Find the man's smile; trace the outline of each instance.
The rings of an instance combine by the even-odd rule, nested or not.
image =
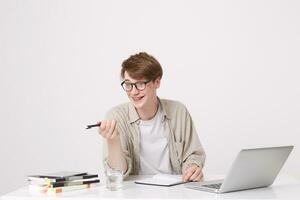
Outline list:
[[[138,101],[142,99],[143,99],[144,96],[139,96],[141,97],[131,97],[134,101]]]

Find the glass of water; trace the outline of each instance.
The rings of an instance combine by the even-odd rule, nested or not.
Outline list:
[[[107,169],[106,172],[106,185],[107,189],[112,190],[110,191],[115,191],[121,189],[123,185],[123,174],[122,170],[111,169]]]

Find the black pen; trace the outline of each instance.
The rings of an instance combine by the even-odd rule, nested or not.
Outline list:
[[[101,123],[100,121],[99,123],[91,125],[87,125],[86,129],[89,129],[94,127],[98,127],[102,124]]]

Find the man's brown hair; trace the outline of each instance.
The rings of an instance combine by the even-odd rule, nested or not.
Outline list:
[[[136,79],[142,79],[144,78],[148,80],[154,80],[158,78],[161,78],[163,74],[163,71],[161,66],[159,62],[152,56],[144,52],[141,52],[134,55],[132,55],[122,63],[121,76],[123,80],[125,71],[128,73],[131,78]]]

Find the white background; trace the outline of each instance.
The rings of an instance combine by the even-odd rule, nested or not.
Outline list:
[[[102,169],[102,140],[95,129],[86,131],[85,125],[102,119],[108,108],[127,101],[127,97],[121,88],[119,75],[121,62],[130,55],[141,51],[145,51],[155,56],[163,65],[164,73],[161,87],[158,92],[160,97],[179,100],[187,106],[192,116],[202,143],[207,153],[205,173],[210,174],[226,173],[231,163],[241,148],[294,144],[295,148],[281,172],[299,177],[300,152],[299,148],[300,120],[300,58],[300,2],[296,0],[242,1],[140,1],[102,1],[72,0],[68,1],[50,0],[21,1],[0,0],[0,160],[0,195],[26,184],[26,175],[61,170],[86,170],[92,173],[100,173]]]

